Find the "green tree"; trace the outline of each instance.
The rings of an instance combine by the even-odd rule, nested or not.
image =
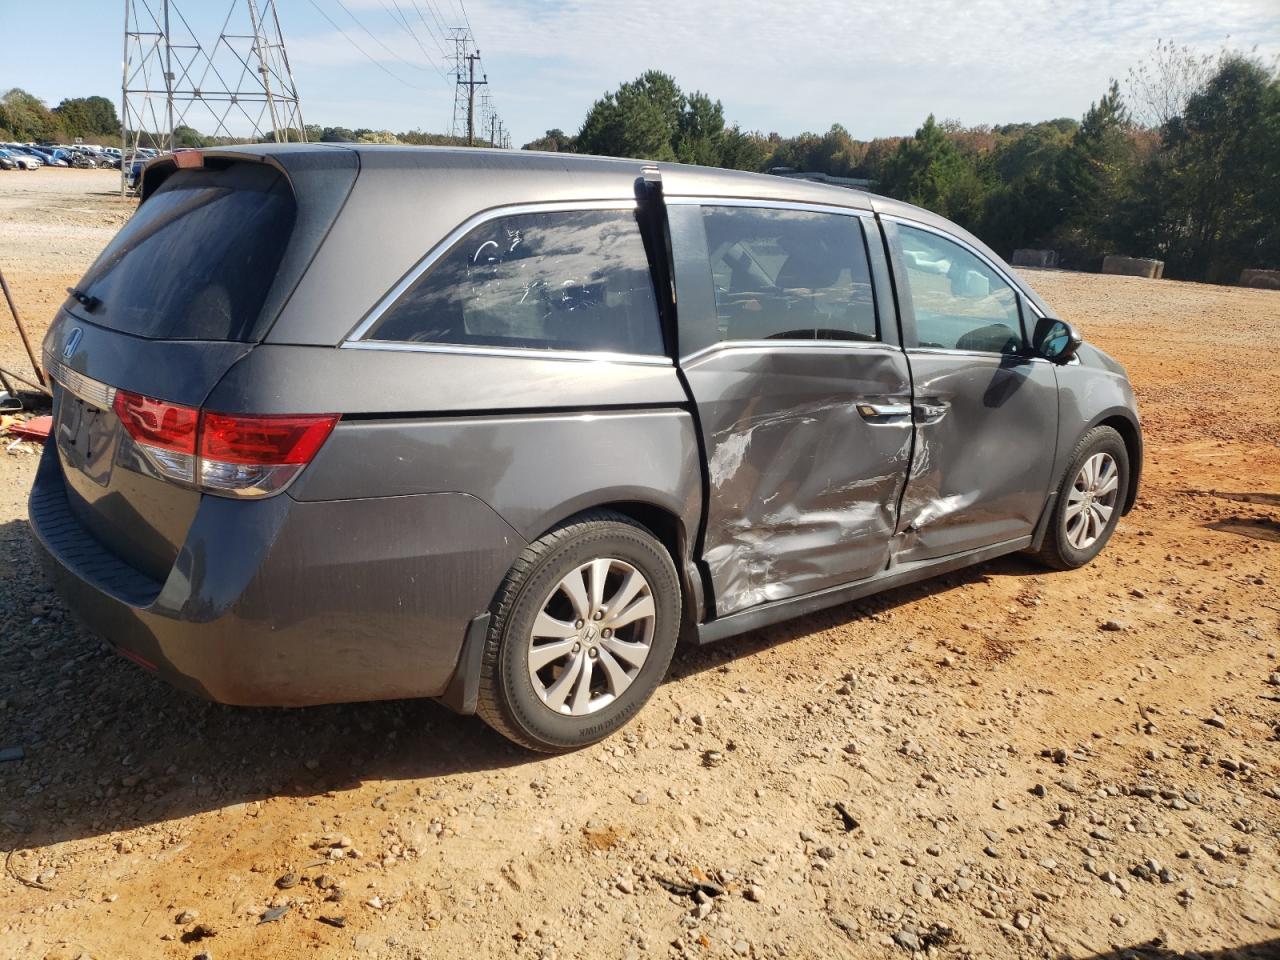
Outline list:
[[[739,126],[735,125],[725,131],[721,146],[720,164],[726,168],[750,171],[762,171],[772,151],[773,146],[768,138],[759,133],[743,132]]]
[[[722,104],[701,92],[695,92],[686,98],[679,114],[672,146],[677,159],[681,162],[705,165],[719,165],[722,161],[725,127]]]
[[[1059,184],[1062,196],[1064,226],[1058,237],[1069,260],[1094,261],[1114,246],[1125,244],[1128,238],[1122,213],[1134,194],[1139,169],[1132,125],[1117,82],[1113,80],[1104,96],[1090,106],[1059,163]],[[1144,251],[1126,250],[1130,255],[1141,255]]]
[[[86,139],[118,139],[121,134],[121,125],[114,104],[104,96],[89,96],[91,97],[63,99],[51,112],[57,118],[66,137],[71,138],[80,137]]]
[[[1280,124],[1280,78],[1256,59],[1235,54],[1223,56],[1208,81],[1188,98],[1182,115],[1172,117],[1162,128],[1162,150],[1145,168],[1139,230],[1166,260],[1169,275],[1232,283],[1244,266],[1280,266]]]
[[[967,226],[975,225],[980,215],[986,191],[983,178],[972,159],[963,154],[949,138],[931,114],[912,138],[903,141],[884,164],[880,176],[879,189],[889,195],[927,208]]]
[[[60,125],[42,100],[19,88],[11,88],[0,99],[0,128],[8,130],[14,139],[25,142],[55,141],[62,139]]]
[[[616,92],[606,94],[592,106],[576,139],[577,152],[622,157],[630,157],[654,160],[676,160],[675,143],[686,100],[672,76],[658,71],[649,71],[635,80],[622,84]]]
[[[197,148],[209,145],[208,141],[198,130],[186,125],[178,125],[173,132],[173,142],[175,147]]]
[[[1062,222],[1062,199],[1057,177],[1057,170],[1071,142],[1071,133],[1078,124],[1073,121],[1066,127],[1056,121],[1033,124],[1020,124],[996,129],[1000,139],[995,148],[991,160],[994,185],[985,203],[979,233],[987,243],[1006,256],[1019,247],[1036,246],[1047,240]]]
[[[575,152],[575,140],[558,127],[547,131],[545,135],[523,145],[521,149],[526,150],[557,152]]]

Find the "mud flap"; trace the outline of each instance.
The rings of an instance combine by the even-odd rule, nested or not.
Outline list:
[[[1042,546],[1052,519],[1056,502],[1057,491],[1052,491],[1047,495],[1045,506],[1034,530],[1032,542],[1029,551],[1034,552],[1039,551]]]
[[[458,714],[469,715],[476,713],[481,670],[481,663],[490,621],[490,614],[487,610],[469,622],[455,671],[444,693],[437,700]]]

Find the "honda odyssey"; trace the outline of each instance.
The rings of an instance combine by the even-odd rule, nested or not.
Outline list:
[[[31,524],[52,579],[71,607],[125,656],[186,690],[232,705],[287,705],[432,696],[536,750],[562,751],[600,740],[626,723],[656,690],[680,637],[699,645],[1019,550],[1056,569],[1082,566],[1101,550],[1137,496],[1143,444],[1132,389],[1121,366],[1082,339],[997,255],[967,232],[925,210],[862,192],[785,178],[661,163],[491,150],[301,144],[218,148],[163,156],[144,168],[139,209],[70,293],[45,339],[44,358],[54,389],[54,427],[30,499]]]

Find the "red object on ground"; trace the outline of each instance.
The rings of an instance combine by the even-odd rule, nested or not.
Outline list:
[[[43,442],[48,438],[52,425],[52,417],[48,415],[43,415],[24,422],[11,425],[7,431],[9,435],[22,439],[32,440]]]

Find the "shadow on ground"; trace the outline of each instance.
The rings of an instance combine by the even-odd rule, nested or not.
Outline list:
[[[0,847],[25,849],[125,830],[243,802],[283,796],[306,797],[355,788],[364,781],[420,779],[541,762],[542,758],[514,747],[474,717],[459,717],[431,700],[370,703],[296,709],[228,708],[189,697],[117,656],[66,612],[40,573],[25,522],[0,524],[0,747],[22,747],[25,759],[0,763]],[[1038,570],[1019,558],[1006,558],[739,637],[711,648],[682,648],[671,667],[672,678],[686,678],[735,658],[748,657],[809,633],[894,608],[922,596],[994,577],[1027,575]]]
[[[1172,951],[1155,942],[1115,950],[1094,956],[1089,960],[1198,960],[1264,960],[1280,960],[1280,939],[1273,939],[1263,942],[1227,948],[1212,948],[1196,951]]]

